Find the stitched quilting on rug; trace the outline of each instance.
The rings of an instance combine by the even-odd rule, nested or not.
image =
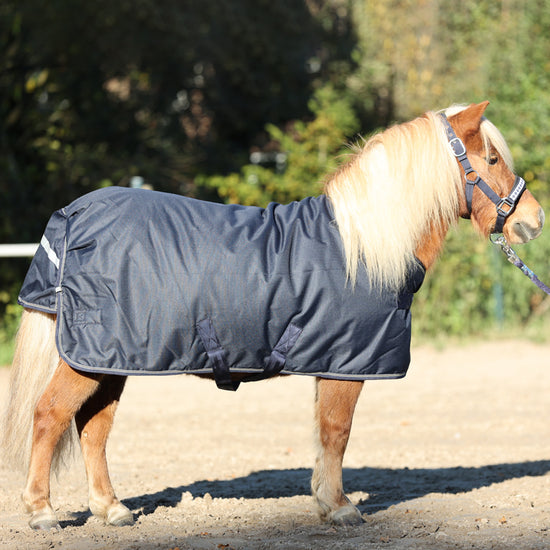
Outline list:
[[[82,197],[52,215],[22,287],[19,302],[26,307],[57,314],[57,345],[61,357],[75,369],[116,374],[152,374],[209,373],[226,368],[231,372],[250,373],[251,378],[278,372],[317,375],[341,379],[394,378],[405,376],[410,360],[410,307],[414,293],[422,283],[425,269],[419,264],[400,293],[372,291],[364,270],[360,270],[355,288],[347,282],[342,246],[327,197],[321,196],[285,205],[271,204],[266,208],[222,205],[154,191],[112,187],[96,191]]]

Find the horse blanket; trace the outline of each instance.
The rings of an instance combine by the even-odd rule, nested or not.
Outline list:
[[[20,305],[57,315],[56,344],[61,357],[76,370],[122,375],[139,374],[214,374],[219,387],[235,389],[230,373],[247,373],[246,379],[260,379],[279,373],[294,373],[349,380],[404,377],[410,361],[410,311],[413,295],[423,282],[424,269],[419,261],[401,292],[383,292],[371,288],[364,269],[360,269],[355,287],[347,280],[342,244],[328,198],[322,195],[286,205],[271,204],[264,208],[217,204],[155,191],[110,187],[87,194],[51,216],[18,296]]]

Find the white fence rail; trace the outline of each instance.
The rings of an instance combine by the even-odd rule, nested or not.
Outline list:
[[[4,244],[0,245],[0,257],[33,257],[39,245],[40,244]]]

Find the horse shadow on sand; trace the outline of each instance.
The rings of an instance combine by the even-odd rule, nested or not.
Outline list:
[[[450,494],[464,493],[475,489],[518,478],[543,476],[550,472],[550,459],[517,463],[508,463],[489,465],[478,467],[458,467],[427,469],[387,469],[366,467],[362,468],[344,468],[343,474],[344,488],[347,493],[366,491],[369,495],[368,499],[360,501],[358,505],[359,511],[372,513],[389,508],[392,505],[415,499],[431,493]],[[254,472],[244,477],[226,480],[201,480],[188,485],[167,488],[155,493],[141,495],[122,500],[132,510],[139,510],[138,515],[153,514],[158,507],[176,507],[181,501],[184,494],[189,493],[195,498],[201,498],[208,494],[213,498],[242,498],[246,499],[267,498],[284,498],[311,494],[310,487],[311,469],[302,468],[281,470],[265,470]]]
[[[550,459],[515,463],[494,464],[479,467],[421,468],[388,469],[367,467],[359,468],[343,468],[343,480],[346,493],[368,492],[368,499],[360,500],[358,507],[361,512],[370,514],[386,509],[395,504],[406,502],[432,493],[441,494],[459,494],[514,479],[543,476],[550,472]],[[160,491],[123,499],[123,503],[134,512],[135,517],[152,514],[160,507],[177,507],[188,492],[194,498],[202,498],[208,494],[213,498],[239,499],[280,498],[311,495],[310,482],[312,470],[308,468],[257,471],[243,477],[226,480],[202,480],[186,485],[166,488]],[[72,514],[71,521],[61,521],[62,526],[84,525],[90,516],[89,510]]]

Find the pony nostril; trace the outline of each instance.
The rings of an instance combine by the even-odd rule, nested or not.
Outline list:
[[[512,231],[516,238],[518,243],[522,242],[524,243],[530,240],[537,238],[541,234],[544,221],[544,214],[542,211],[542,215],[539,215],[539,223],[534,226],[528,224],[524,222],[515,222],[512,227]]]
[[[545,213],[543,209],[541,208],[540,207],[538,216],[539,220],[539,225],[542,231],[545,221]]]
[[[520,222],[517,222],[513,224],[512,230],[516,237],[518,242],[522,242],[524,243],[532,239],[529,234],[530,232],[524,224]]]

